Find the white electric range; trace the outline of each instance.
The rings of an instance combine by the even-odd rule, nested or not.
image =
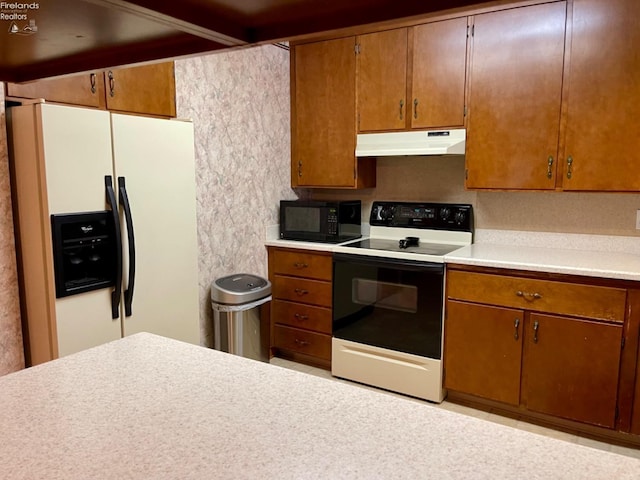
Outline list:
[[[440,403],[443,399],[442,366],[444,283],[444,256],[473,242],[473,211],[471,205],[435,203],[384,202],[374,201],[370,216],[371,231],[369,237],[334,247],[332,375]]]

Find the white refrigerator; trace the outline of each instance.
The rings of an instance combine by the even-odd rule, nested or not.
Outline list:
[[[198,294],[196,203],[193,127],[190,122],[111,113],[106,111],[41,103],[7,108],[7,115],[21,292],[21,304],[28,362],[33,365],[139,332],[145,331],[195,344],[200,342]],[[116,279],[108,287],[62,296],[56,292],[57,284],[53,232],[54,218],[82,212],[100,212],[110,218],[116,255],[110,259]]]

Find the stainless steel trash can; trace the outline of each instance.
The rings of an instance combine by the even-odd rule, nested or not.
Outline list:
[[[271,300],[271,282],[261,277],[249,274],[236,274],[216,279],[211,286],[211,298],[214,317],[214,349],[261,361],[269,362],[268,330],[261,328],[260,307]]]

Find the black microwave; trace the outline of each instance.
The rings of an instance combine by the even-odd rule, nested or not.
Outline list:
[[[361,200],[347,201],[305,201],[301,200],[291,201],[282,200],[280,204],[280,239],[333,243],[339,243],[361,237]]]

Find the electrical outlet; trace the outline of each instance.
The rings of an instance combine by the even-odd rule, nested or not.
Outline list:
[[[636,223],[636,229],[639,230],[640,230],[640,210],[637,210]]]

